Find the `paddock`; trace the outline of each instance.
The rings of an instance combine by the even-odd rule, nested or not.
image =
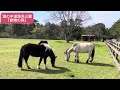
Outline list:
[[[88,57],[87,54],[80,54],[80,62],[78,63],[74,62],[74,53],[71,53],[71,57],[69,61],[70,62],[65,61],[64,52],[67,48],[71,46],[75,41],[70,41],[70,43],[66,43],[66,41],[62,40],[48,40],[48,42],[51,47],[54,51],[57,56],[56,63],[56,68],[51,67],[50,57],[49,59],[48,57],[47,65],[48,69],[46,70],[44,70],[44,64],[42,61],[41,65],[41,69],[38,70],[36,67],[39,61],[39,58],[33,57],[30,56],[29,58],[30,60],[28,62],[32,69],[28,70],[24,61],[23,62],[23,66],[24,70],[21,71],[18,67],[17,65],[19,56],[19,52],[20,48],[23,44],[29,43],[33,43],[37,44],[40,40],[41,39],[15,39],[5,38],[1,38],[0,41],[1,42],[0,47],[0,79],[120,79],[120,74],[118,74],[118,69],[116,66],[116,64],[110,54],[106,45],[106,43],[102,42],[91,42],[96,46],[96,50],[93,63],[90,63],[86,64],[85,62]]]

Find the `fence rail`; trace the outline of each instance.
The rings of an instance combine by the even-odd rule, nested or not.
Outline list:
[[[116,42],[108,41],[106,41],[106,44],[110,53],[113,58],[113,59],[116,64],[118,68],[118,72],[120,73],[120,67],[119,58],[118,58],[120,55],[120,43]]]

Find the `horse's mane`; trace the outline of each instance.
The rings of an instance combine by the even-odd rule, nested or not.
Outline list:
[[[67,49],[66,50],[64,53],[66,54],[69,48]]]
[[[72,51],[74,47],[78,44],[80,43],[78,42],[75,43],[69,48],[68,47],[64,53],[66,54],[69,49],[71,50]]]
[[[45,43],[41,43],[46,47],[47,47],[51,49],[51,47],[47,44]]]
[[[72,45],[74,47],[80,43],[78,42],[77,42]]]

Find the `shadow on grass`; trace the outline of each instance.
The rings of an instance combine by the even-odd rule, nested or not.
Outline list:
[[[59,70],[54,70],[47,68],[46,70],[44,69],[23,69],[22,71],[37,72],[39,73],[52,74],[56,74],[63,73],[67,71],[71,71],[70,70],[64,67],[59,67],[55,66],[57,67],[53,67],[58,69]]]
[[[80,62],[78,63],[74,61],[67,61],[70,62],[78,64],[84,64],[97,66],[103,66],[112,67],[116,67],[114,65],[102,63],[98,63],[94,62],[92,63],[88,63]]]

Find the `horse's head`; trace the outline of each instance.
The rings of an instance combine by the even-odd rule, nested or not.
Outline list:
[[[67,55],[67,52],[69,48],[65,50],[67,51],[64,52],[64,55]]]
[[[68,52],[69,48],[64,52],[65,58],[66,59],[64,60],[69,61],[70,57],[70,54]]]
[[[55,68],[55,63],[57,56],[56,57],[54,53],[51,49],[50,51],[51,64],[53,68],[54,66]]]
[[[55,67],[55,61],[57,57],[56,55],[55,57],[51,59],[52,68],[53,67]]]

